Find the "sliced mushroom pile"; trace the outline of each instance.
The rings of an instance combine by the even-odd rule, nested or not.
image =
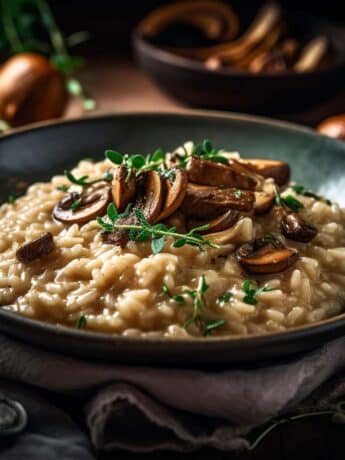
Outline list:
[[[139,210],[149,224],[179,222],[178,227],[189,231],[196,227],[201,227],[199,234],[208,236],[210,240],[220,244],[234,243],[235,229],[240,220],[246,217],[261,219],[274,208],[279,222],[278,230],[286,239],[296,242],[307,242],[314,238],[317,232],[316,228],[304,221],[298,214],[282,204],[276,205],[276,190],[281,190],[288,185],[290,177],[290,169],[288,164],[281,161],[258,159],[234,159],[224,155],[221,162],[195,154],[186,155],[184,164],[178,155],[170,154],[160,167],[138,171],[129,170],[125,163],[114,167],[112,183],[99,181],[97,184],[81,187],[81,191],[73,191],[65,195],[53,210],[53,218],[67,224],[84,224],[98,217],[104,216],[110,203],[114,203],[118,212],[122,213],[116,221],[118,225],[137,225],[141,219],[139,213],[123,212],[128,208]],[[278,273],[292,266],[298,258],[298,250],[285,246],[279,237],[272,236],[248,242],[236,249],[236,257],[241,267],[246,271],[253,274]],[[128,232],[118,228],[111,227],[102,233],[102,241],[107,244],[112,244],[124,247],[130,238]]]

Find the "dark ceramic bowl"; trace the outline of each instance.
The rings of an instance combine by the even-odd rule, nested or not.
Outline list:
[[[294,29],[302,30],[309,37],[323,35],[329,38],[335,53],[334,61],[327,68],[303,73],[285,72],[273,74],[269,73],[254,74],[229,68],[214,70],[209,70],[200,62],[173,54],[148,41],[138,29],[133,33],[133,44],[136,57],[142,67],[162,89],[175,98],[192,106],[209,108],[226,109],[245,112],[268,114],[284,113],[304,110],[309,106],[327,99],[344,85],[345,79],[345,29],[315,18],[297,14],[289,16]]]
[[[189,139],[197,141],[207,137],[217,146],[238,150],[245,156],[283,159],[290,163],[295,180],[316,190],[332,191],[329,197],[345,202],[345,144],[329,139],[310,130],[295,125],[254,117],[211,113],[183,112],[179,114],[122,114],[88,118],[42,125],[15,131],[0,138],[0,192],[3,199],[13,192],[11,185],[14,179],[31,183],[38,180],[48,180],[50,176],[71,167],[82,158],[89,157],[102,158],[104,150],[108,148],[131,152],[149,152],[159,146],[165,149],[170,149]],[[88,358],[126,363],[154,364],[159,363],[190,367],[200,365],[242,363],[258,365],[263,361],[289,355],[310,349],[345,333],[345,314],[315,325],[277,334],[271,334],[246,338],[218,338],[187,340],[148,339],[126,338],[108,334],[95,333],[59,326],[50,325],[18,316],[0,309],[0,330],[19,339],[51,349]]]

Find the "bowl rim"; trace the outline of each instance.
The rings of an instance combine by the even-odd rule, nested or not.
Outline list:
[[[283,331],[263,334],[255,334],[247,336],[225,336],[209,337],[206,341],[204,337],[196,338],[184,338],[172,339],[164,337],[125,337],[114,333],[100,332],[78,329],[63,325],[47,323],[26,317],[0,307],[0,317],[4,322],[21,327],[27,326],[33,331],[44,332],[54,335],[76,338],[83,340],[87,338],[100,344],[108,342],[130,343],[134,346],[149,342],[152,345],[167,344],[177,344],[181,347],[212,343],[216,347],[221,345],[230,344],[244,348],[256,345],[272,344],[277,342],[282,343],[305,338],[312,337],[316,334],[326,334],[338,328],[344,328],[345,322],[345,312],[333,317],[313,323],[307,324]],[[345,143],[328,137],[308,127],[293,123],[260,116],[229,112],[182,109],[173,112],[169,111],[125,111],[100,114],[61,120],[52,120],[36,123],[12,130],[0,136],[0,144],[8,139],[33,131],[45,130],[62,126],[104,120],[115,120],[119,118],[154,117],[164,118],[187,117],[206,119],[213,118],[223,120],[254,123],[282,129],[308,135],[335,145],[343,150],[345,156]]]
[[[339,53],[334,63],[328,67],[304,72],[287,71],[274,73],[266,72],[253,73],[245,70],[233,69],[230,67],[226,67],[213,70],[208,68],[199,61],[186,57],[177,55],[171,51],[163,49],[158,46],[151,43],[145,38],[144,34],[140,29],[140,24],[132,31],[132,43],[138,55],[142,54],[142,50],[152,58],[165,64],[187,70],[201,73],[208,76],[214,75],[234,77],[244,77],[258,80],[260,78],[269,80],[274,78],[281,79],[292,78],[296,80],[312,76],[322,76],[338,70],[345,69],[345,53]],[[345,41],[345,29],[333,22],[328,20],[316,18],[308,16],[337,31],[344,34]]]

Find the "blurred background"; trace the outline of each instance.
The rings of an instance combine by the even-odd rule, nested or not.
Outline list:
[[[177,2],[153,0],[128,0],[124,2],[100,0],[96,2],[89,0],[2,0],[0,34],[0,127],[16,126],[48,118],[69,117],[114,111],[176,110],[182,108],[208,108],[262,114],[315,126],[327,117],[345,113],[345,15],[342,2],[331,0],[327,2],[297,1],[283,1],[269,2],[242,0],[201,2],[196,0]],[[233,60],[233,45],[245,38],[256,23],[261,21],[266,25],[267,29],[256,43],[241,53],[241,59]],[[13,62],[8,66],[8,58],[30,51],[47,58],[63,79],[67,89],[65,93],[51,69],[43,69],[42,62]],[[177,3],[184,6],[180,12],[164,9]],[[272,19],[272,11],[265,10],[278,7],[278,18]],[[226,4],[231,12],[223,10],[219,3]],[[39,67],[40,78],[32,78]],[[194,6],[190,12],[186,10],[191,2]],[[225,51],[217,52],[225,44]]]

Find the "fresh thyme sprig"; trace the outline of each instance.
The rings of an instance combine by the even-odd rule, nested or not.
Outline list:
[[[267,286],[266,286],[259,288],[255,288],[253,282],[250,280],[245,280],[242,285],[242,288],[245,294],[244,298],[243,296],[243,301],[248,304],[252,305],[256,305],[258,302],[257,295],[263,292],[269,292],[273,290],[274,290],[274,288]]]
[[[132,174],[138,175],[142,173],[150,170],[163,171],[165,170],[165,153],[162,149],[158,149],[152,153],[146,156],[139,154],[127,155],[129,154],[121,154],[120,152],[113,150],[105,150],[105,157],[113,163],[117,165],[121,165],[125,166],[127,170],[127,174],[126,181],[128,181]]]
[[[184,322],[184,328],[187,329],[191,324],[200,321],[200,313],[202,309],[205,305],[204,293],[208,290],[209,286],[206,281],[205,274],[199,277],[197,288],[192,290],[185,290],[184,293],[190,297],[193,301],[193,314],[191,318]]]
[[[88,186],[92,185],[96,183],[105,181],[110,182],[113,180],[113,175],[112,173],[108,171],[100,178],[88,181],[89,176],[87,175],[79,177],[79,178],[75,177],[71,171],[65,170],[65,174],[69,181],[74,184],[82,186]]]
[[[221,327],[226,324],[226,320],[223,319],[207,321],[202,318],[202,311],[206,304],[206,301],[204,295],[207,290],[208,290],[209,286],[207,283],[205,275],[199,277],[197,288],[192,290],[185,290],[184,294],[189,296],[193,301],[193,316],[186,321],[185,320],[184,327],[188,331],[189,326],[194,323],[201,328],[204,336],[208,336],[215,330]]]
[[[153,253],[157,254],[163,250],[168,237],[174,238],[173,247],[178,248],[188,245],[196,246],[200,251],[204,250],[204,247],[219,248],[219,246],[206,239],[197,232],[208,228],[205,225],[193,228],[186,234],[177,233],[175,227],[167,227],[164,223],[150,224],[145,217],[141,210],[133,208],[131,213],[136,219],[138,223],[128,223],[118,220],[129,216],[129,212],[120,214],[113,202],[108,206],[107,213],[108,222],[98,216],[97,220],[98,224],[102,227],[105,232],[112,232],[118,230],[124,230],[128,231],[129,237],[132,241],[140,242],[144,241],[151,240],[151,248]]]

